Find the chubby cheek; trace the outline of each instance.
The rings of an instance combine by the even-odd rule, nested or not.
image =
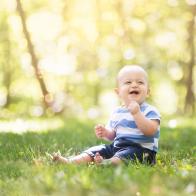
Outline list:
[[[120,91],[118,95],[120,99],[124,99],[125,98],[125,94],[121,91],[121,93]]]
[[[125,91],[121,90],[122,91],[119,91],[118,95],[120,99],[124,100],[124,102],[126,98],[127,100],[127,97]]]

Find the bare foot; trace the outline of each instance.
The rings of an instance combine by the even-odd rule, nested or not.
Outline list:
[[[98,164],[102,163],[103,159],[104,160],[102,156],[97,152],[95,155],[94,160],[95,163]]]
[[[52,160],[52,161],[64,163],[66,164],[69,163],[69,160],[66,158],[60,155],[62,154],[58,151],[59,152],[56,152],[52,154],[47,153],[47,156],[51,158]]]

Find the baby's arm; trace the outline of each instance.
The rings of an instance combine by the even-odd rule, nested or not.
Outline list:
[[[95,133],[98,138],[102,138],[108,140],[112,140],[114,139],[116,134],[114,130],[111,130],[113,131],[107,129],[102,125],[98,124],[100,125],[96,125],[95,128]]]
[[[128,106],[128,109],[131,113],[133,117],[138,128],[139,129],[144,133],[142,134],[149,136],[154,135],[158,128],[159,124],[158,120],[151,120],[145,117],[143,113],[140,110],[139,104],[137,102],[133,101],[132,100]]]

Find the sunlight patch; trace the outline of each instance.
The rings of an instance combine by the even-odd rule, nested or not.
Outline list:
[[[177,126],[177,120],[175,119],[171,119],[170,121],[169,119],[168,126],[171,128],[176,128]]]
[[[63,126],[63,121],[58,119],[42,120],[26,120],[19,118],[18,119],[11,121],[5,121],[0,122],[0,132],[11,132],[21,134],[27,132],[41,132],[58,129]]]

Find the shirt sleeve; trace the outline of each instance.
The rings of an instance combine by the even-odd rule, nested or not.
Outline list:
[[[115,128],[112,126],[112,122],[111,118],[112,120],[111,116],[107,123],[105,127],[107,129],[111,131]]]
[[[158,110],[154,107],[150,107],[150,108],[146,114],[144,115],[149,119],[154,120],[158,120],[160,124],[161,118],[161,116]]]
[[[109,119],[105,127],[107,129],[111,131],[113,131],[115,128],[115,121],[114,120],[117,109],[115,109],[110,115]]]

